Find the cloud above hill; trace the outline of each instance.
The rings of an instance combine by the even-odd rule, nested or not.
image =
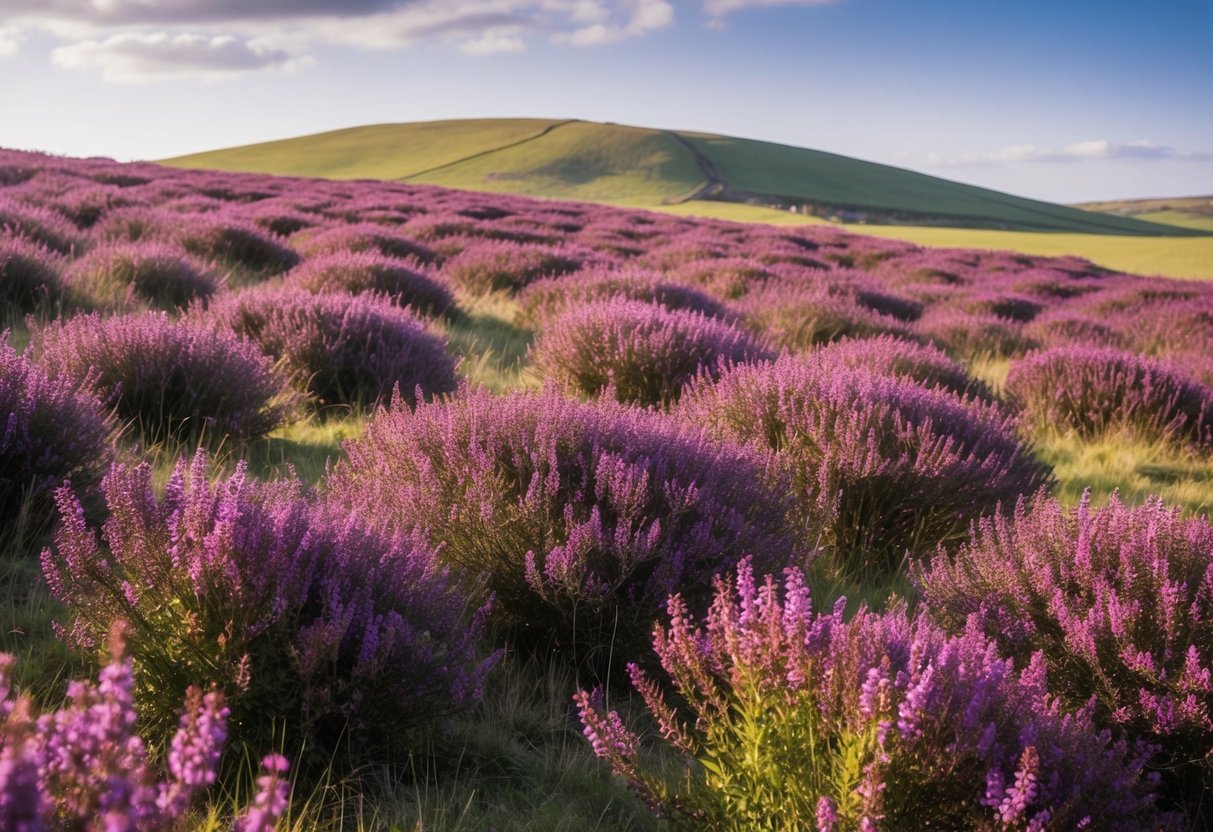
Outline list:
[[[1175,160],[1213,160],[1213,151],[1181,150],[1156,144],[1147,140],[1121,142],[1104,139],[1098,139],[1072,143],[1060,149],[1044,148],[1030,144],[1011,145],[990,153],[952,157],[944,157],[934,154],[928,157],[930,164],[943,167],[959,167],[1006,163],[1074,163],[1092,160],[1131,160],[1152,161]]]
[[[334,45],[373,50],[404,48],[421,41],[433,41],[472,55],[518,52],[537,40],[583,47],[637,38],[672,25],[676,14],[670,0],[255,0],[25,0],[6,0],[0,10],[0,51],[13,51],[22,32],[31,29],[49,32],[66,42],[52,51],[54,63],[66,69],[100,70],[104,79],[122,83],[191,76],[212,79],[250,71],[297,68],[308,64],[317,46]]]

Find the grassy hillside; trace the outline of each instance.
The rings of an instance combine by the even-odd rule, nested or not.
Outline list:
[[[858,214],[868,222],[1134,236],[1183,236],[1200,234],[1199,230],[1152,223],[1030,200],[839,155],[765,142],[698,133],[682,133],[573,120],[486,119],[369,126],[165,160],[173,166],[342,178],[384,178],[470,189],[651,207],[710,194],[714,200],[809,206],[818,214]]]

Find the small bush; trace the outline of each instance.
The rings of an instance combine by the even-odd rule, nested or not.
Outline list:
[[[0,193],[0,231],[12,236],[22,237],[39,246],[47,248],[61,254],[69,254],[81,243],[78,231],[74,224],[63,215],[55,211],[26,203]]]
[[[964,365],[952,359],[936,347],[908,341],[895,336],[884,335],[874,338],[846,339],[827,344],[810,354],[810,360],[825,367],[835,366],[852,370],[865,370],[873,373],[907,379],[929,388],[940,388],[961,396],[969,395],[992,402],[995,396],[983,382],[972,377]]]
[[[79,393],[70,381],[49,379],[25,358],[17,355],[5,339],[0,341],[0,456],[0,525],[14,525],[24,502],[29,505],[35,526],[41,527],[53,512],[50,496],[68,478],[85,492],[95,485],[110,455],[110,426],[97,402]]]
[[[135,422],[148,442],[174,437],[184,441],[202,440],[214,446],[230,438],[241,440],[260,437],[284,422],[290,402],[279,374],[255,346],[231,334],[188,322],[173,322],[164,312],[128,314],[106,319],[93,314],[50,325],[34,333],[31,349],[38,364],[52,376],[74,385],[87,386],[123,420]]]
[[[214,262],[231,269],[237,269],[263,277],[276,275],[286,271],[298,264],[300,260],[298,253],[251,223],[210,215],[194,216],[179,224],[175,236],[187,252],[207,262]]]
[[[579,249],[560,248],[503,241],[489,241],[474,243],[449,260],[444,266],[443,273],[454,285],[474,294],[482,294],[494,291],[516,292],[540,278],[563,275],[580,269],[586,260],[586,253]]]
[[[0,654],[0,764],[3,768],[0,820],[5,830],[94,829],[102,818],[108,828],[163,832],[182,828],[196,798],[215,782],[218,759],[226,741],[228,712],[221,694],[190,687],[167,757],[167,776],[159,782],[144,740],[134,732],[138,720],[133,706],[134,674],[131,659],[123,657],[120,636],[111,662],[101,672],[98,684],[70,681],[66,705],[35,718],[29,698],[13,698],[10,675],[14,657]]]
[[[799,572],[789,569],[783,591],[770,576],[758,585],[744,562],[736,580],[716,580],[715,601],[701,625],[678,595],[669,600],[670,626],[656,628],[652,641],[676,698],[695,721],[686,722],[664,692],[664,685],[631,665],[632,681],[657,722],[664,744],[686,763],[676,773],[656,767],[640,752],[640,740],[615,712],[604,713],[584,690],[575,697],[592,748],[647,799],[658,814],[697,830],[788,829],[807,830],[938,829],[962,830],[1059,829],[1177,830],[1176,819],[1157,816],[1149,777],[1143,776],[1144,755],[1096,730],[1087,714],[1064,715],[1046,698],[1039,664],[1019,675],[978,632],[950,638],[924,620],[912,621],[902,610],[881,616],[862,610],[848,621],[841,603],[830,613],[817,613]]]
[[[820,281],[772,281],[746,295],[736,306],[745,316],[749,328],[778,347],[794,351],[805,351],[817,345],[844,338],[863,338],[889,334],[912,340],[916,337],[905,323],[862,306],[841,286],[836,286]]]
[[[353,223],[322,229],[306,230],[296,235],[292,240],[301,252],[310,256],[348,252],[378,254],[385,257],[400,259],[411,259],[424,263],[431,263],[437,258],[434,251],[413,239],[379,225],[367,223]]]
[[[699,432],[670,424],[661,417],[608,402],[585,403],[568,400],[554,391],[497,397],[476,389],[446,402],[419,405],[414,413],[400,401],[371,418],[361,439],[347,445],[348,461],[339,465],[328,486],[334,503],[391,527],[424,533],[444,561],[475,577],[484,576],[495,599],[494,616],[520,645],[553,650],[605,667],[613,648],[641,644],[669,592],[707,586],[708,576],[750,552],[762,563],[784,562],[800,550],[786,523],[786,489],[764,455],[710,440]]]
[[[289,283],[314,293],[345,292],[354,295],[370,292],[389,297],[398,305],[409,307],[420,315],[437,316],[448,312],[455,304],[454,296],[444,284],[418,271],[412,262],[367,252],[347,252],[316,256],[306,260],[291,272],[287,278]]]
[[[0,314],[8,316],[25,314],[50,306],[61,300],[64,294],[62,276],[63,258],[51,250],[22,238],[0,233]]]
[[[1013,365],[1006,380],[1006,396],[1021,413],[1028,430],[1072,430],[1090,439],[1115,430],[1129,430],[1148,440],[1173,440],[1205,447],[1213,446],[1213,389],[1188,378],[1171,364],[1110,348],[1062,347],[1034,354]]]
[[[257,343],[265,354],[284,361],[297,386],[321,405],[368,406],[388,397],[397,385],[408,402],[415,403],[418,386],[426,397],[454,391],[458,385],[454,359],[446,352],[444,339],[427,331],[422,321],[382,296],[336,293],[315,295],[300,289],[263,288],[236,293],[216,303],[206,314],[211,320]]]
[[[548,322],[574,307],[618,297],[660,305],[668,309],[699,312],[709,317],[732,321],[737,316],[715,299],[694,288],[667,280],[658,272],[587,270],[563,277],[539,279],[529,285],[519,293],[519,311],[515,321],[530,328],[541,329]]]
[[[150,466],[114,466],[102,486],[110,514],[99,536],[83,520],[79,504],[68,488],[58,495],[64,522],[42,559],[49,587],[71,611],[63,632],[70,645],[90,651],[115,619],[131,621],[127,642],[139,674],[137,702],[153,731],[163,736],[174,719],[176,693],[191,685],[218,684],[232,710],[232,740],[244,750],[264,749],[284,740],[293,756],[305,748],[322,765],[346,742],[353,753],[332,759],[335,766],[382,758],[406,747],[412,730],[475,699],[488,664],[476,653],[480,631],[459,588],[451,584],[426,549],[377,534],[354,522],[327,513],[302,498],[298,482],[261,483],[249,476],[242,463],[231,477],[211,486],[206,456],[179,461],[161,500],[154,495]]]
[[[1047,482],[1047,473],[1018,441],[1010,418],[993,405],[899,379],[784,356],[773,363],[734,367],[723,373],[718,381],[698,380],[684,395],[679,408],[684,417],[718,435],[778,451],[794,471],[795,485],[810,536],[835,549],[847,567],[880,572],[896,568],[904,552],[920,553],[962,537],[970,521]]]
[[[1186,519],[1156,498],[1136,507],[1126,506],[1114,495],[1106,508],[1092,508],[1088,495],[1070,511],[1044,494],[1010,512],[982,522],[953,557],[941,555],[917,575],[926,606],[935,618],[954,632],[976,625],[998,644],[1001,651],[1023,667],[1041,656],[1049,669],[1049,690],[1074,710],[1092,701],[1097,722],[1154,744],[1165,790],[1193,813],[1194,828],[1204,828],[1213,815],[1207,803],[1213,784],[1213,768],[1208,753],[1213,744],[1213,528],[1207,519]]]
[[[990,313],[974,313],[942,306],[938,306],[927,310],[914,326],[915,330],[960,359],[970,359],[978,356],[989,355],[1000,357],[1021,356],[1036,345],[1025,333],[1022,323]]]
[[[608,388],[618,401],[645,406],[667,405],[677,401],[684,385],[701,372],[715,374],[723,364],[769,358],[772,354],[767,347],[740,329],[697,312],[669,309],[656,304],[617,298],[572,309],[551,323],[532,346],[532,361],[543,375],[568,389],[593,397]]]
[[[113,244],[96,248],[72,264],[66,275],[73,289],[84,294],[95,303],[112,308],[119,308],[143,304],[169,311],[186,307],[193,302],[208,299],[218,291],[221,284],[215,276],[179,248],[163,243]]]

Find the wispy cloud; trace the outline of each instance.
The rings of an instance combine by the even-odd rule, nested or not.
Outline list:
[[[831,5],[842,1],[840,0],[703,0],[703,10],[711,19],[718,20],[734,12],[752,8],[768,8],[782,6],[820,6]]]
[[[297,69],[310,60],[262,39],[243,40],[230,36],[212,36],[184,33],[152,32],[118,34],[103,39],[82,41],[53,49],[52,61],[64,69],[99,71],[105,80],[121,83],[135,83],[186,76],[215,80],[265,69]]]
[[[669,0],[158,0],[4,0],[0,8],[0,54],[13,49],[23,30],[36,29],[51,33],[66,42],[53,51],[53,61],[64,68],[101,68],[103,79],[123,82],[194,76],[213,78],[235,73],[299,65],[318,45],[333,44],[362,49],[400,49],[427,40],[476,56],[524,51],[530,43],[542,40],[574,46],[591,46],[640,37],[674,23],[675,7]],[[288,50],[266,49],[263,44],[288,35],[294,47]]]
[[[1213,160],[1213,151],[1181,150],[1144,140],[1121,142],[1102,139],[1072,143],[1060,149],[1045,148],[1030,144],[1011,145],[990,153],[952,157],[931,154],[928,158],[931,164],[943,167],[957,167],[976,166],[1005,163],[1075,163],[1092,160],[1133,160],[1150,161],[1173,160]]]

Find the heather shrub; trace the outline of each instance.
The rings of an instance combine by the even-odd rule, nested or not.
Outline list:
[[[834,549],[847,569],[882,572],[895,568],[905,552],[919,553],[960,538],[971,520],[1046,483],[1047,473],[1017,440],[1012,420],[995,405],[924,387],[905,379],[784,356],[775,362],[730,368],[715,382],[701,378],[685,392],[679,408],[685,419],[708,428],[713,434],[777,451],[794,473],[794,486],[809,536]]]
[[[189,322],[175,322],[164,313],[145,312],[106,318],[91,314],[48,325],[34,333],[31,349],[36,361],[50,376],[91,389],[121,420],[134,422],[147,441],[158,441],[171,437],[217,445],[230,438],[240,440],[261,437],[285,421],[291,402],[280,374],[255,346],[232,334]]]
[[[341,509],[358,511],[398,529],[423,533],[445,562],[483,580],[494,597],[495,621],[520,645],[605,667],[613,649],[640,644],[670,591],[707,586],[708,576],[750,552],[762,563],[784,563],[800,550],[786,523],[786,489],[766,456],[718,442],[652,414],[608,402],[578,403],[549,389],[539,393],[516,393],[497,398],[482,390],[469,390],[453,400],[419,405],[414,413],[398,399],[371,419],[362,438],[346,445],[348,461],[340,464],[328,482],[332,501]]]
[[[62,257],[49,249],[19,237],[0,234],[0,315],[7,317],[31,312],[59,301],[63,297]]]
[[[205,215],[193,217],[177,226],[176,237],[187,252],[207,262],[216,262],[230,269],[236,269],[262,276],[271,276],[285,272],[299,263],[300,257],[294,250],[251,223],[223,217]]]
[[[329,228],[302,231],[294,236],[293,242],[303,254],[312,256],[345,252],[366,253],[399,259],[411,259],[428,264],[436,259],[435,252],[410,236],[406,237],[382,226],[368,223],[348,223]]]
[[[13,528],[24,503],[31,512],[35,526],[41,526],[53,512],[49,497],[66,479],[70,479],[86,492],[99,480],[99,472],[110,456],[110,425],[97,402],[82,394],[67,380],[49,378],[25,358],[17,355],[6,339],[0,338],[0,527]]]
[[[841,287],[837,287],[820,280],[808,281],[769,281],[761,288],[752,291],[736,304],[736,308],[744,314],[748,327],[780,348],[795,351],[804,351],[820,344],[844,338],[862,338],[890,334],[911,340],[916,337],[905,323],[862,306]]]
[[[104,243],[134,242],[155,240],[166,241],[171,235],[173,217],[166,212],[143,205],[135,205],[108,210],[104,213],[90,230],[90,237],[93,241]]]
[[[727,258],[694,262],[678,265],[669,272],[670,278],[679,282],[701,287],[712,296],[722,300],[735,300],[770,281],[777,279],[778,273],[759,260],[744,258]]]
[[[1061,347],[1030,355],[1012,366],[1006,381],[1006,396],[1021,413],[1028,430],[1072,430],[1085,437],[1096,437],[1114,430],[1129,430],[1148,440],[1168,439],[1206,447],[1213,446],[1213,389],[1191,379],[1171,364],[1111,348]]]
[[[848,620],[841,601],[832,612],[816,612],[799,570],[787,570],[783,588],[770,576],[758,584],[744,561],[736,578],[717,578],[712,608],[700,624],[679,595],[669,599],[669,627],[656,626],[653,641],[666,681],[630,665],[633,682],[656,722],[664,746],[685,762],[680,770],[655,765],[641,751],[641,740],[615,712],[605,713],[584,690],[576,696],[586,734],[596,752],[633,785],[660,816],[695,830],[815,829],[824,832],[855,829],[1044,830],[1098,829],[1149,830],[1179,826],[1155,811],[1151,780],[1143,775],[1144,753],[1095,729],[1088,713],[1066,714],[1045,694],[1045,671],[1038,661],[1019,674],[978,631],[950,637],[923,619],[911,620],[902,609],[882,616],[863,610]]]
[[[290,284],[315,293],[344,292],[354,295],[370,292],[386,296],[400,306],[408,306],[420,315],[437,316],[448,312],[455,304],[454,296],[444,284],[417,270],[414,263],[368,252],[345,252],[311,257],[290,272],[287,279]]]
[[[1126,506],[1114,494],[1106,508],[1093,508],[1088,494],[1070,511],[1044,494],[978,525],[954,556],[941,555],[916,575],[932,617],[953,631],[976,625],[998,644],[1001,652],[1023,666],[1042,657],[1049,670],[1049,690],[1071,709],[1081,709],[1091,700],[1098,723],[1155,744],[1154,765],[1162,772],[1165,791],[1191,811],[1197,829],[1213,818],[1207,801],[1213,790],[1213,769],[1208,752],[1213,746],[1213,529],[1207,518],[1185,518],[1155,498],[1140,506]]]
[[[519,310],[515,321],[532,329],[540,329],[548,322],[571,308],[619,297],[656,304],[672,310],[682,309],[701,313],[708,317],[730,320],[737,316],[721,303],[697,289],[679,283],[669,282],[658,272],[588,270],[561,277],[540,279],[528,285],[518,295]]]
[[[1123,348],[1125,339],[1121,332],[1108,322],[1066,308],[1062,307],[1042,313],[1024,328],[1024,335],[1044,348],[1075,345]]]
[[[186,307],[193,301],[208,299],[220,289],[221,284],[215,276],[178,247],[162,243],[142,243],[109,245],[95,248],[72,264],[67,271],[67,278],[71,286],[97,304],[116,308],[143,304],[169,311]]]
[[[580,269],[586,260],[587,253],[579,249],[500,241],[476,242],[445,262],[443,274],[452,284],[469,292],[480,294],[496,291],[516,292],[540,278],[563,275]]]
[[[22,237],[37,245],[62,254],[70,253],[80,242],[78,231],[71,221],[56,211],[26,203],[0,193],[0,231],[12,236]]]
[[[934,346],[916,343],[890,334],[871,338],[844,339],[824,345],[810,354],[812,361],[824,367],[839,367],[853,371],[858,370],[907,379],[926,387],[943,389],[961,396],[967,395],[990,401],[995,399],[994,393],[981,381],[971,376],[965,366]]]
[[[134,670],[118,635],[111,662],[101,670],[97,685],[73,680],[68,686],[66,704],[35,717],[29,697],[13,697],[10,674],[15,659],[0,653],[0,808],[0,827],[7,830],[98,829],[120,829],[135,832],[168,832],[183,828],[194,801],[216,781],[216,767],[227,737],[228,714],[222,694],[192,687],[187,690],[177,729],[170,742],[162,780],[149,759],[148,744],[135,732],[137,717],[134,707]],[[279,805],[268,819],[270,828],[286,806]]]
[[[1036,299],[1023,295],[992,291],[986,291],[962,299],[958,305],[966,311],[981,315],[991,315],[1004,319],[1021,323],[1027,323],[1031,321],[1044,310],[1045,305]]]
[[[545,377],[566,388],[592,397],[608,389],[618,401],[645,406],[663,406],[677,401],[685,384],[701,371],[715,374],[723,364],[770,358],[771,352],[760,341],[728,323],[695,312],[669,309],[660,305],[618,298],[571,309],[547,325],[530,349],[533,364]]]
[[[430,551],[407,539],[387,537],[348,518],[329,513],[303,498],[298,481],[258,482],[240,464],[233,475],[212,485],[204,452],[177,464],[161,499],[153,492],[151,467],[114,466],[102,486],[110,514],[99,533],[88,527],[70,488],[58,494],[63,521],[43,559],[48,586],[71,611],[62,631],[68,645],[90,651],[115,619],[131,621],[128,644],[139,677],[136,701],[148,725],[161,736],[173,719],[175,697],[188,686],[215,683],[227,698],[233,742],[251,752],[284,743],[293,757],[305,753],[323,766],[345,745],[349,751],[331,760],[336,769],[402,751],[415,728],[474,700],[488,663],[476,653],[480,627],[462,592],[434,562]]]
[[[942,306],[928,309],[914,325],[917,332],[925,336],[955,356],[966,359],[982,355],[1007,356],[1020,356],[1037,345],[1025,335],[1023,323],[989,313],[973,313]]]
[[[445,340],[427,330],[421,320],[385,298],[367,294],[355,296],[344,293],[313,294],[298,288],[261,288],[234,294],[215,303],[206,315],[213,321],[255,342],[266,355],[282,360],[298,386],[318,404],[368,406],[388,396],[397,385],[409,403],[415,403],[418,387],[426,397],[456,390],[455,360],[445,351]]]

